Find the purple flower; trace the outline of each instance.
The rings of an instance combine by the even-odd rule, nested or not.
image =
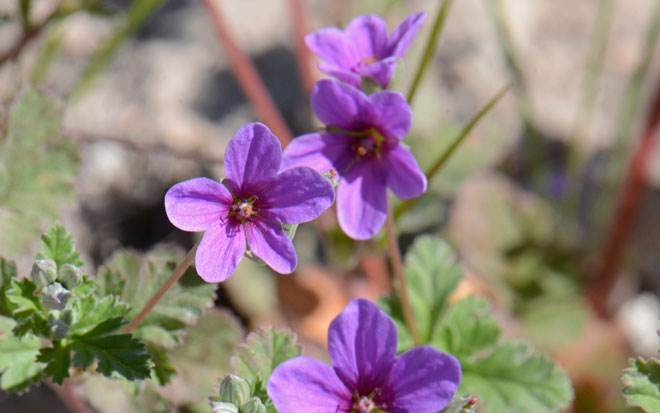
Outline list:
[[[199,275],[207,282],[222,282],[232,275],[246,250],[246,241],[250,251],[279,273],[291,273],[297,265],[297,259],[293,243],[283,231],[281,224],[295,224],[313,220],[331,205],[334,200],[334,192],[331,184],[317,172],[307,167],[293,168],[278,174],[283,153],[279,141],[266,126],[260,123],[253,123],[241,127],[228,144],[224,159],[226,178],[222,184],[206,178],[196,178],[174,185],[165,196],[165,206],[169,220],[177,227],[186,231],[206,231],[196,252],[195,263]]]
[[[325,28],[306,36],[305,41],[308,47],[316,54],[326,62],[319,63],[319,69],[325,73],[359,88],[361,84],[361,76],[369,77],[383,88],[387,88],[394,74],[397,58],[403,57],[424,20],[427,13],[418,13],[410,16],[388,37],[386,24],[379,16],[373,15],[360,16],[352,20],[344,32],[337,28]]]
[[[387,186],[400,198],[409,200],[426,192],[427,180],[410,151],[400,143],[411,127],[411,110],[402,94],[391,91],[381,91],[368,96],[356,88],[325,78],[316,84],[311,95],[311,105],[318,118],[328,126],[327,133],[311,133],[295,139],[285,149],[281,170],[302,165],[309,166],[321,172],[332,169],[339,173],[340,179],[337,191],[337,204],[339,224],[345,233],[355,239],[367,239],[373,237],[383,225],[387,211]]]
[[[393,413],[433,413],[442,409],[451,401],[461,380],[461,368],[459,362],[452,356],[429,346],[418,347],[397,356],[397,332],[394,322],[371,301],[364,299],[355,299],[331,322],[328,333],[328,350],[332,367],[311,358],[299,357],[286,361],[274,370],[267,384],[267,391],[277,410],[283,413],[318,413],[355,412],[364,413],[378,411]]]

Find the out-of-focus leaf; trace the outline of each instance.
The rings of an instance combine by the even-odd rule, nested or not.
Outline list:
[[[11,311],[9,305],[7,301],[7,291],[10,287],[12,279],[17,279],[16,267],[15,263],[11,261],[6,260],[0,256],[0,316],[4,316],[11,317]]]
[[[524,344],[507,343],[499,346],[486,356],[472,361],[461,360],[463,371],[463,378],[458,391],[477,395],[488,413],[521,413],[532,412],[539,413],[560,411],[568,406],[573,397],[572,388],[566,374],[545,357],[534,354],[530,347]]]
[[[8,318],[0,316],[0,388],[13,391],[22,390],[38,378],[45,365],[36,361],[41,343],[38,337],[31,335],[26,335],[19,339],[12,334],[12,330],[15,326],[15,322]]]
[[[74,196],[73,180],[77,171],[78,159],[76,144],[70,140],[56,136],[60,126],[62,111],[55,99],[29,88],[13,105],[9,111],[8,125],[4,138],[0,137],[0,229],[0,249],[9,256],[19,255],[25,252],[26,247],[38,236],[42,228],[56,217],[57,210]]]
[[[645,411],[651,413],[660,411],[660,361],[652,358],[647,360],[640,357],[632,361],[632,366],[624,371],[623,380],[624,386],[623,393],[628,405],[640,407]]]
[[[464,396],[454,396],[450,404],[438,413],[476,413],[478,406],[477,402],[478,398],[470,395]]]
[[[428,236],[423,236],[417,238],[410,250],[406,255],[404,268],[408,289],[408,293],[422,343],[429,343],[442,316],[449,296],[455,289],[462,275],[462,269],[457,263],[454,253],[448,245],[440,239]],[[412,341],[403,321],[401,305],[398,295],[393,294],[381,301],[381,305],[391,314],[400,315],[394,319],[399,321],[399,349],[403,350],[412,347]]]
[[[235,373],[244,378],[250,383],[251,387],[255,386],[257,381],[267,382],[270,375],[275,368],[286,360],[299,356],[302,351],[301,347],[296,343],[296,336],[291,332],[287,330],[278,330],[272,327],[267,329],[260,329],[248,335],[245,343],[240,345],[236,350],[236,354],[232,357],[231,362]]]

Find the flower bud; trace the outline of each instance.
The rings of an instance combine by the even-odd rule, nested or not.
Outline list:
[[[63,310],[65,307],[67,302],[72,295],[71,291],[67,290],[58,282],[53,282],[53,283],[43,287],[40,292],[42,300],[44,307],[49,309],[56,310]]]
[[[65,263],[59,270],[58,275],[58,280],[69,288],[72,289],[79,285],[82,281],[82,272],[81,268],[75,266],[69,263]]]
[[[212,404],[211,402],[212,413],[239,413],[239,410],[237,406],[232,403],[224,402],[213,402]]]
[[[43,287],[52,283],[57,279],[57,265],[54,260],[50,259],[37,259],[33,265],[30,277],[35,283],[39,287]]]
[[[266,413],[266,409],[264,405],[258,397],[253,397],[246,403],[240,408],[240,413]]]
[[[229,374],[222,381],[220,385],[220,392],[219,390],[220,401],[233,403],[238,406],[242,406],[247,401],[250,396],[250,387],[247,381],[237,375]]]

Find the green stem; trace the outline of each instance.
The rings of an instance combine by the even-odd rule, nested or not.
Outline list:
[[[419,346],[421,344],[419,335],[417,330],[411,305],[410,304],[402,261],[401,253],[398,245],[393,215],[389,201],[386,222],[386,231],[390,260],[392,265],[393,271],[398,283],[398,293],[400,297],[404,320],[411,335],[415,346]]]
[[[407,97],[409,104],[411,104],[414,97],[425,72],[432,58],[435,51],[439,36],[446,20],[451,4],[453,0],[444,0],[444,1],[437,13],[431,32],[428,39],[424,53],[418,67]]]
[[[165,282],[156,292],[140,312],[122,331],[122,333],[130,333],[141,323],[148,314],[158,303],[166,293],[178,280],[190,266],[193,263],[198,244],[195,244],[185,257],[173,271],[169,278]]]
[[[470,121],[455,138],[426,173],[427,178],[430,183],[437,173],[446,163],[451,157],[460,145],[478,123],[499,101],[511,88],[511,83],[503,88],[492,98],[487,103]],[[406,211],[414,206],[420,198],[414,198],[402,202],[396,209],[394,214],[395,218],[399,217]]]

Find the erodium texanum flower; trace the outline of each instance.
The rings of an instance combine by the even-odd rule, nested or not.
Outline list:
[[[252,123],[241,127],[228,144],[224,159],[226,177],[221,184],[208,178],[196,178],[176,184],[165,195],[165,206],[169,220],[177,227],[186,231],[206,231],[196,251],[195,262],[198,274],[207,282],[219,282],[230,278],[247,249],[279,273],[291,273],[296,267],[297,259],[293,243],[282,229],[282,224],[296,224],[313,220],[331,205],[334,200],[333,186],[317,172],[307,167],[294,168],[278,173],[282,157],[282,149],[278,140],[264,124]]]
[[[311,167],[321,172],[333,169],[339,173],[339,185],[337,189],[337,207],[339,224],[347,235],[355,239],[367,239],[373,237],[383,225],[387,212],[387,187],[391,189],[396,196],[402,199],[418,197],[426,191],[427,180],[410,151],[400,143],[411,127],[411,111],[404,96],[397,92],[383,91],[367,95],[354,87],[329,79],[323,79],[316,84],[311,95],[311,105],[318,118],[327,125],[326,132],[307,134],[293,140],[284,151],[282,170],[303,165]]]
[[[309,48],[323,60],[319,65],[319,69],[329,75],[335,77],[356,87],[360,87],[362,76],[370,78],[383,88],[387,88],[395,72],[397,59],[403,57],[423,22],[425,18],[426,13],[418,13],[410,16],[388,36],[386,23],[377,15],[365,15],[357,17],[350,22],[344,31],[337,28],[324,28],[306,36],[305,41]]]
[[[328,332],[328,351],[332,366],[307,357],[299,357],[286,361],[274,370],[267,384],[267,391],[277,410],[283,413],[366,413],[377,412],[400,413],[434,413],[441,410],[450,402],[458,387],[462,374],[459,362],[452,356],[429,346],[418,347],[397,356],[397,331],[394,322],[377,306],[367,299],[354,299],[331,323]]]

